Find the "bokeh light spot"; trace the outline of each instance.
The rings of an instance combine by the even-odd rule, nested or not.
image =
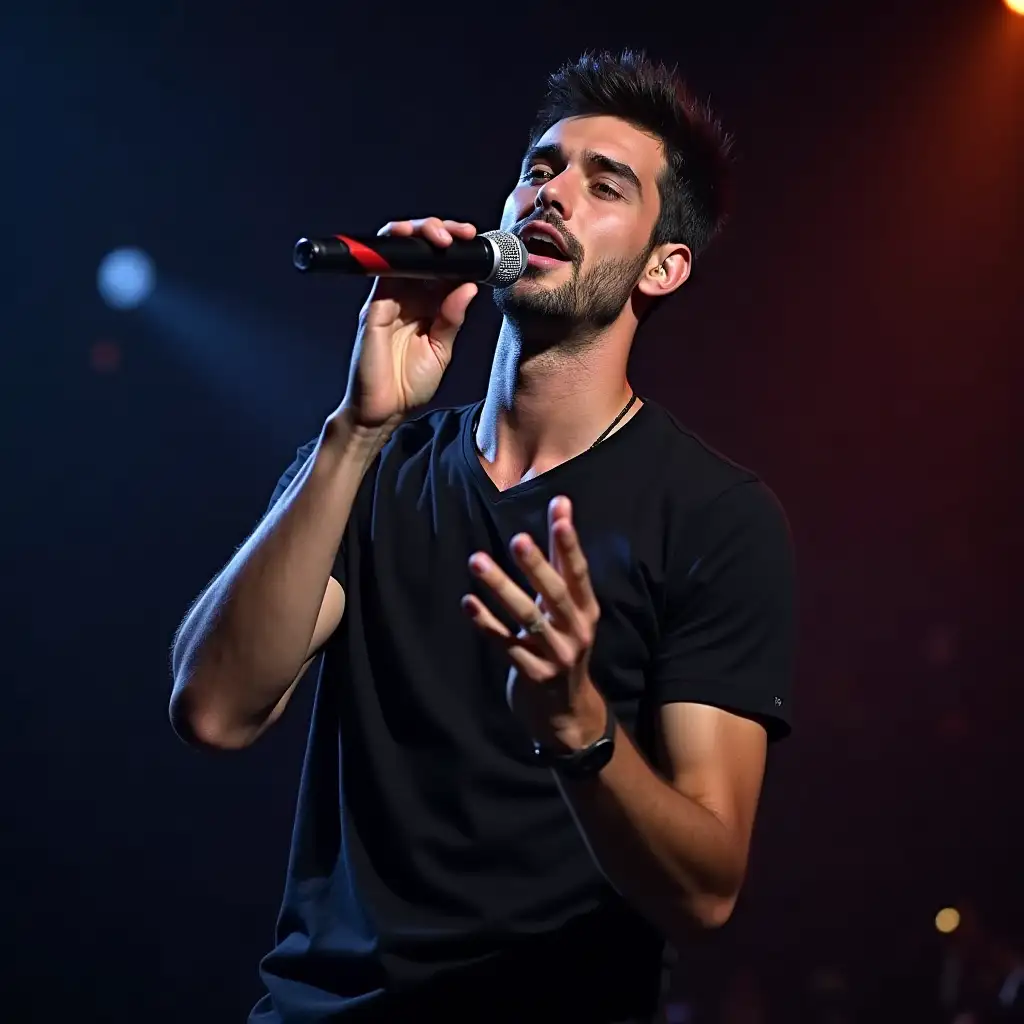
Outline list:
[[[155,282],[155,269],[152,261],[146,253],[137,248],[121,248],[108,253],[100,263],[97,274],[97,286],[104,301],[113,308],[122,310],[134,308],[142,304],[152,292]]]
[[[935,920],[935,926],[938,931],[943,934],[950,934],[958,928],[960,923],[960,915],[959,911],[951,907],[941,909],[936,915]]]

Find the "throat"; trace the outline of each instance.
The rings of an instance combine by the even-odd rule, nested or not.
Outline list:
[[[628,400],[607,426],[594,439],[592,428],[584,439],[584,431],[588,429],[582,424],[572,426],[550,439],[547,445],[540,443],[530,446],[518,445],[514,426],[506,419],[502,426],[494,422],[488,438],[480,438],[479,422],[485,406],[481,405],[471,426],[471,436],[476,455],[483,469],[498,490],[503,491],[536,478],[600,445],[630,418],[643,403],[630,388]],[[499,438],[504,433],[506,441],[499,444]]]

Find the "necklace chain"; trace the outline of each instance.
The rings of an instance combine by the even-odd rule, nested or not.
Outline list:
[[[604,431],[597,438],[590,447],[591,450],[604,441],[633,406],[637,399],[636,393],[631,391],[630,397],[626,404]],[[482,403],[472,423],[472,434],[474,447],[478,453],[482,454],[476,435],[483,407]]]

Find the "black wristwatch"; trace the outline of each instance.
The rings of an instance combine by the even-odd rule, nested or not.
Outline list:
[[[579,780],[593,778],[610,762],[614,753],[614,739],[617,721],[610,707],[606,704],[607,717],[605,730],[601,737],[587,747],[568,753],[558,753],[544,747],[539,742],[534,742],[534,752],[538,761],[542,766],[554,769],[558,774],[568,779]]]

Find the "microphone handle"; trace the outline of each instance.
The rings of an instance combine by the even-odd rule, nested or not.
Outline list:
[[[294,245],[293,264],[301,271],[327,271],[346,274],[427,279],[445,279],[483,282],[490,277],[496,267],[499,254],[496,246],[481,236],[466,240],[455,240],[446,248],[435,247],[422,238],[385,236],[359,237],[337,235],[321,238],[302,238]]]

